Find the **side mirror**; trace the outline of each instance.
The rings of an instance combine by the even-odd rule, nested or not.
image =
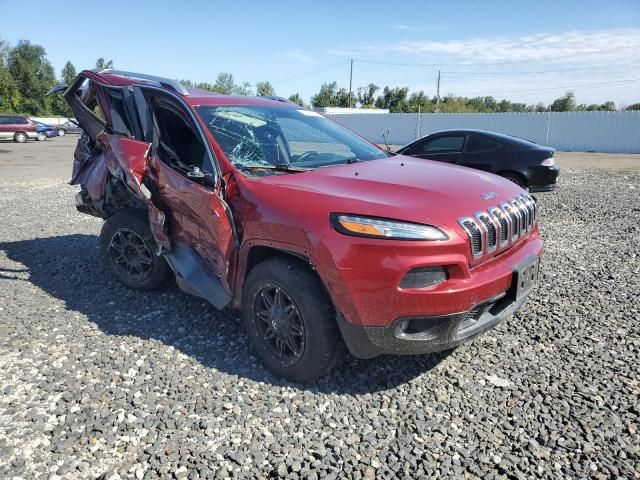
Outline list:
[[[191,170],[186,173],[187,177],[193,179],[204,179],[206,175],[199,167],[191,165]]]

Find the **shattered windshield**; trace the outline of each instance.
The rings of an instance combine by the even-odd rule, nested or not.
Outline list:
[[[201,106],[196,109],[216,141],[227,157],[235,166],[241,169],[263,168],[268,169],[280,168],[296,171],[347,163],[385,158],[387,155],[381,150],[316,112],[291,108],[255,106]]]

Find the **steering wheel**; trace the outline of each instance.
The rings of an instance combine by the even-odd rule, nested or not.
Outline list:
[[[308,151],[298,156],[295,162],[295,163],[299,163],[303,161],[309,157],[316,157],[319,155],[317,151]]]

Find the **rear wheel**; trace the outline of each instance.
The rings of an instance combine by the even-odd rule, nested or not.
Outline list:
[[[308,382],[326,374],[343,360],[346,349],[335,320],[335,312],[319,281],[305,266],[295,260],[279,257],[264,261],[252,269],[246,280],[243,292],[242,311],[246,330],[255,348],[256,354],[264,364],[276,374],[295,382]]]
[[[14,141],[18,143],[24,143],[26,142],[28,137],[27,137],[26,133],[22,132],[16,132],[14,135]]]
[[[62,136],[66,135],[66,130],[62,128],[58,128],[60,129],[57,129],[57,134],[58,136]]]
[[[516,184],[522,188],[526,190],[528,190],[528,186],[527,186],[526,182],[522,176],[516,173],[508,172],[504,172],[499,174],[506,179]]]
[[[155,254],[156,246],[148,222],[146,211],[130,209],[118,212],[108,219],[103,225],[100,236],[102,257],[106,268],[112,273],[114,277],[129,288],[146,291],[153,290],[162,285],[169,275],[169,267],[165,260]]]

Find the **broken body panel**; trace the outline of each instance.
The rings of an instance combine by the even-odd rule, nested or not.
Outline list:
[[[230,267],[235,249],[233,228],[229,221],[224,203],[215,191],[181,176],[160,160],[152,142],[106,133],[114,130],[114,109],[105,90],[113,87],[96,81],[96,75],[91,72],[84,72],[66,91],[65,96],[85,131],[76,148],[71,184],[78,184],[83,186],[77,204],[82,210],[105,218],[120,208],[134,206],[147,207],[152,234],[158,246],[158,255],[164,255],[176,275],[179,286],[186,291],[204,298],[218,308],[222,308],[230,302],[232,294],[229,284]],[[143,130],[136,117],[137,112],[146,110],[138,105],[124,110],[128,117],[124,123],[130,134],[136,130],[141,137]],[[123,204],[119,198],[108,190],[123,185],[138,201]],[[78,95],[77,86],[88,79],[93,80],[85,92]],[[122,97],[131,99],[133,90],[126,87],[115,87],[124,91]],[[100,118],[94,111],[97,107],[105,118]],[[112,183],[112,178],[120,183]]]

